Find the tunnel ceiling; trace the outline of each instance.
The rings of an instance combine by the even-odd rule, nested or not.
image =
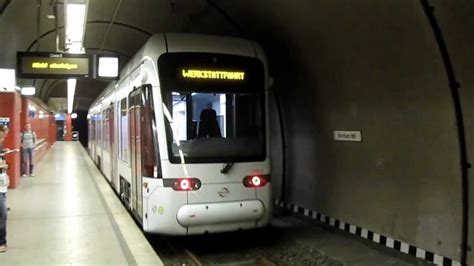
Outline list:
[[[112,53],[119,54],[122,68],[128,61],[148,39],[152,34],[162,32],[191,32],[236,34],[236,30],[226,18],[220,6],[224,2],[174,0],[136,0],[132,1],[112,0],[90,0],[89,5],[84,45],[87,53]],[[0,52],[0,68],[16,68],[16,51],[43,51],[47,52],[56,51],[55,19],[47,19],[47,15],[53,15],[53,0],[22,0],[10,1],[0,2]],[[67,88],[65,80],[28,80],[24,79],[16,81],[18,86],[34,85],[36,89],[36,96],[46,102],[52,97],[67,97]],[[92,102],[106,86],[107,82],[92,80],[78,80],[74,105],[76,110],[87,110]],[[64,8],[60,0],[58,6],[59,51],[64,50]]]
[[[202,0],[89,0],[89,5],[84,45],[88,53],[114,53],[120,55],[122,68],[152,34],[163,32],[186,32],[229,35],[246,37],[258,41],[269,56],[270,71],[284,71],[289,64],[300,67],[299,75],[306,76],[313,89],[319,83],[318,77],[321,73],[313,73],[318,60],[308,60],[308,56],[313,55],[315,59],[325,54],[337,53],[337,47],[345,42],[331,42],[334,36],[342,39],[355,37],[347,33],[359,31],[353,22],[344,23],[350,13],[356,13],[359,18],[365,18],[386,8],[401,6],[412,6],[413,10],[421,11],[419,2],[410,0],[381,3],[377,1],[361,1],[356,4],[352,1],[343,0],[335,1],[322,1],[304,0],[298,1]],[[58,15],[60,50],[64,49],[64,16],[62,0],[1,0],[0,5],[0,68],[14,68],[16,64],[16,51],[55,51],[55,22],[46,16],[53,14],[53,3],[58,2]],[[61,80],[18,80],[18,86],[36,85],[36,96],[46,102],[52,97],[66,97],[66,83]],[[91,80],[78,81],[74,108],[85,110],[106,86],[107,82]],[[453,19],[445,15],[443,23],[453,21],[473,21],[468,19],[474,9],[474,4],[466,1],[458,5],[447,1],[433,0],[431,1],[443,14],[456,14],[462,18]],[[336,32],[332,31],[337,20],[346,27]],[[377,25],[377,21],[366,21],[371,27]],[[377,41],[379,37],[370,35],[371,41]],[[469,32],[467,24],[465,28],[462,32]],[[316,67],[325,70],[325,66],[321,65]],[[461,42],[452,42],[454,46]],[[315,11],[324,10],[321,14]],[[277,83],[279,77],[274,77]],[[324,35],[329,31],[331,35]],[[469,36],[461,34],[455,36]]]

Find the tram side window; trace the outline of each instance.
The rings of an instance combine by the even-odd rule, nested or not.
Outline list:
[[[120,116],[119,123],[120,131],[119,139],[120,137],[119,146],[119,156],[123,161],[128,162],[129,151],[128,144],[128,117],[127,113],[128,108],[127,103],[127,98],[125,98],[120,101]]]

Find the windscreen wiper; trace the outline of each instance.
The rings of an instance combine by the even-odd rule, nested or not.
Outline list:
[[[222,168],[220,172],[224,174],[227,174],[230,170],[234,164],[233,162],[230,162],[226,163],[223,169]]]

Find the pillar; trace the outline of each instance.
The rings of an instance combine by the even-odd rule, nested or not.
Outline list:
[[[72,123],[71,114],[68,113],[66,116],[66,130],[65,141],[71,141],[72,139]]]

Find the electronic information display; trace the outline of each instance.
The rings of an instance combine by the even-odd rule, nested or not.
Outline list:
[[[51,79],[86,78],[91,75],[92,67],[92,63],[91,56],[86,54],[49,53],[39,52],[41,53],[19,52],[17,54],[17,77],[20,78],[43,79]]]
[[[205,79],[226,80],[244,80],[245,78],[245,72],[241,72],[221,71],[223,70],[217,71],[210,70],[194,69],[182,69],[181,74],[182,72],[182,77],[188,79]]]

